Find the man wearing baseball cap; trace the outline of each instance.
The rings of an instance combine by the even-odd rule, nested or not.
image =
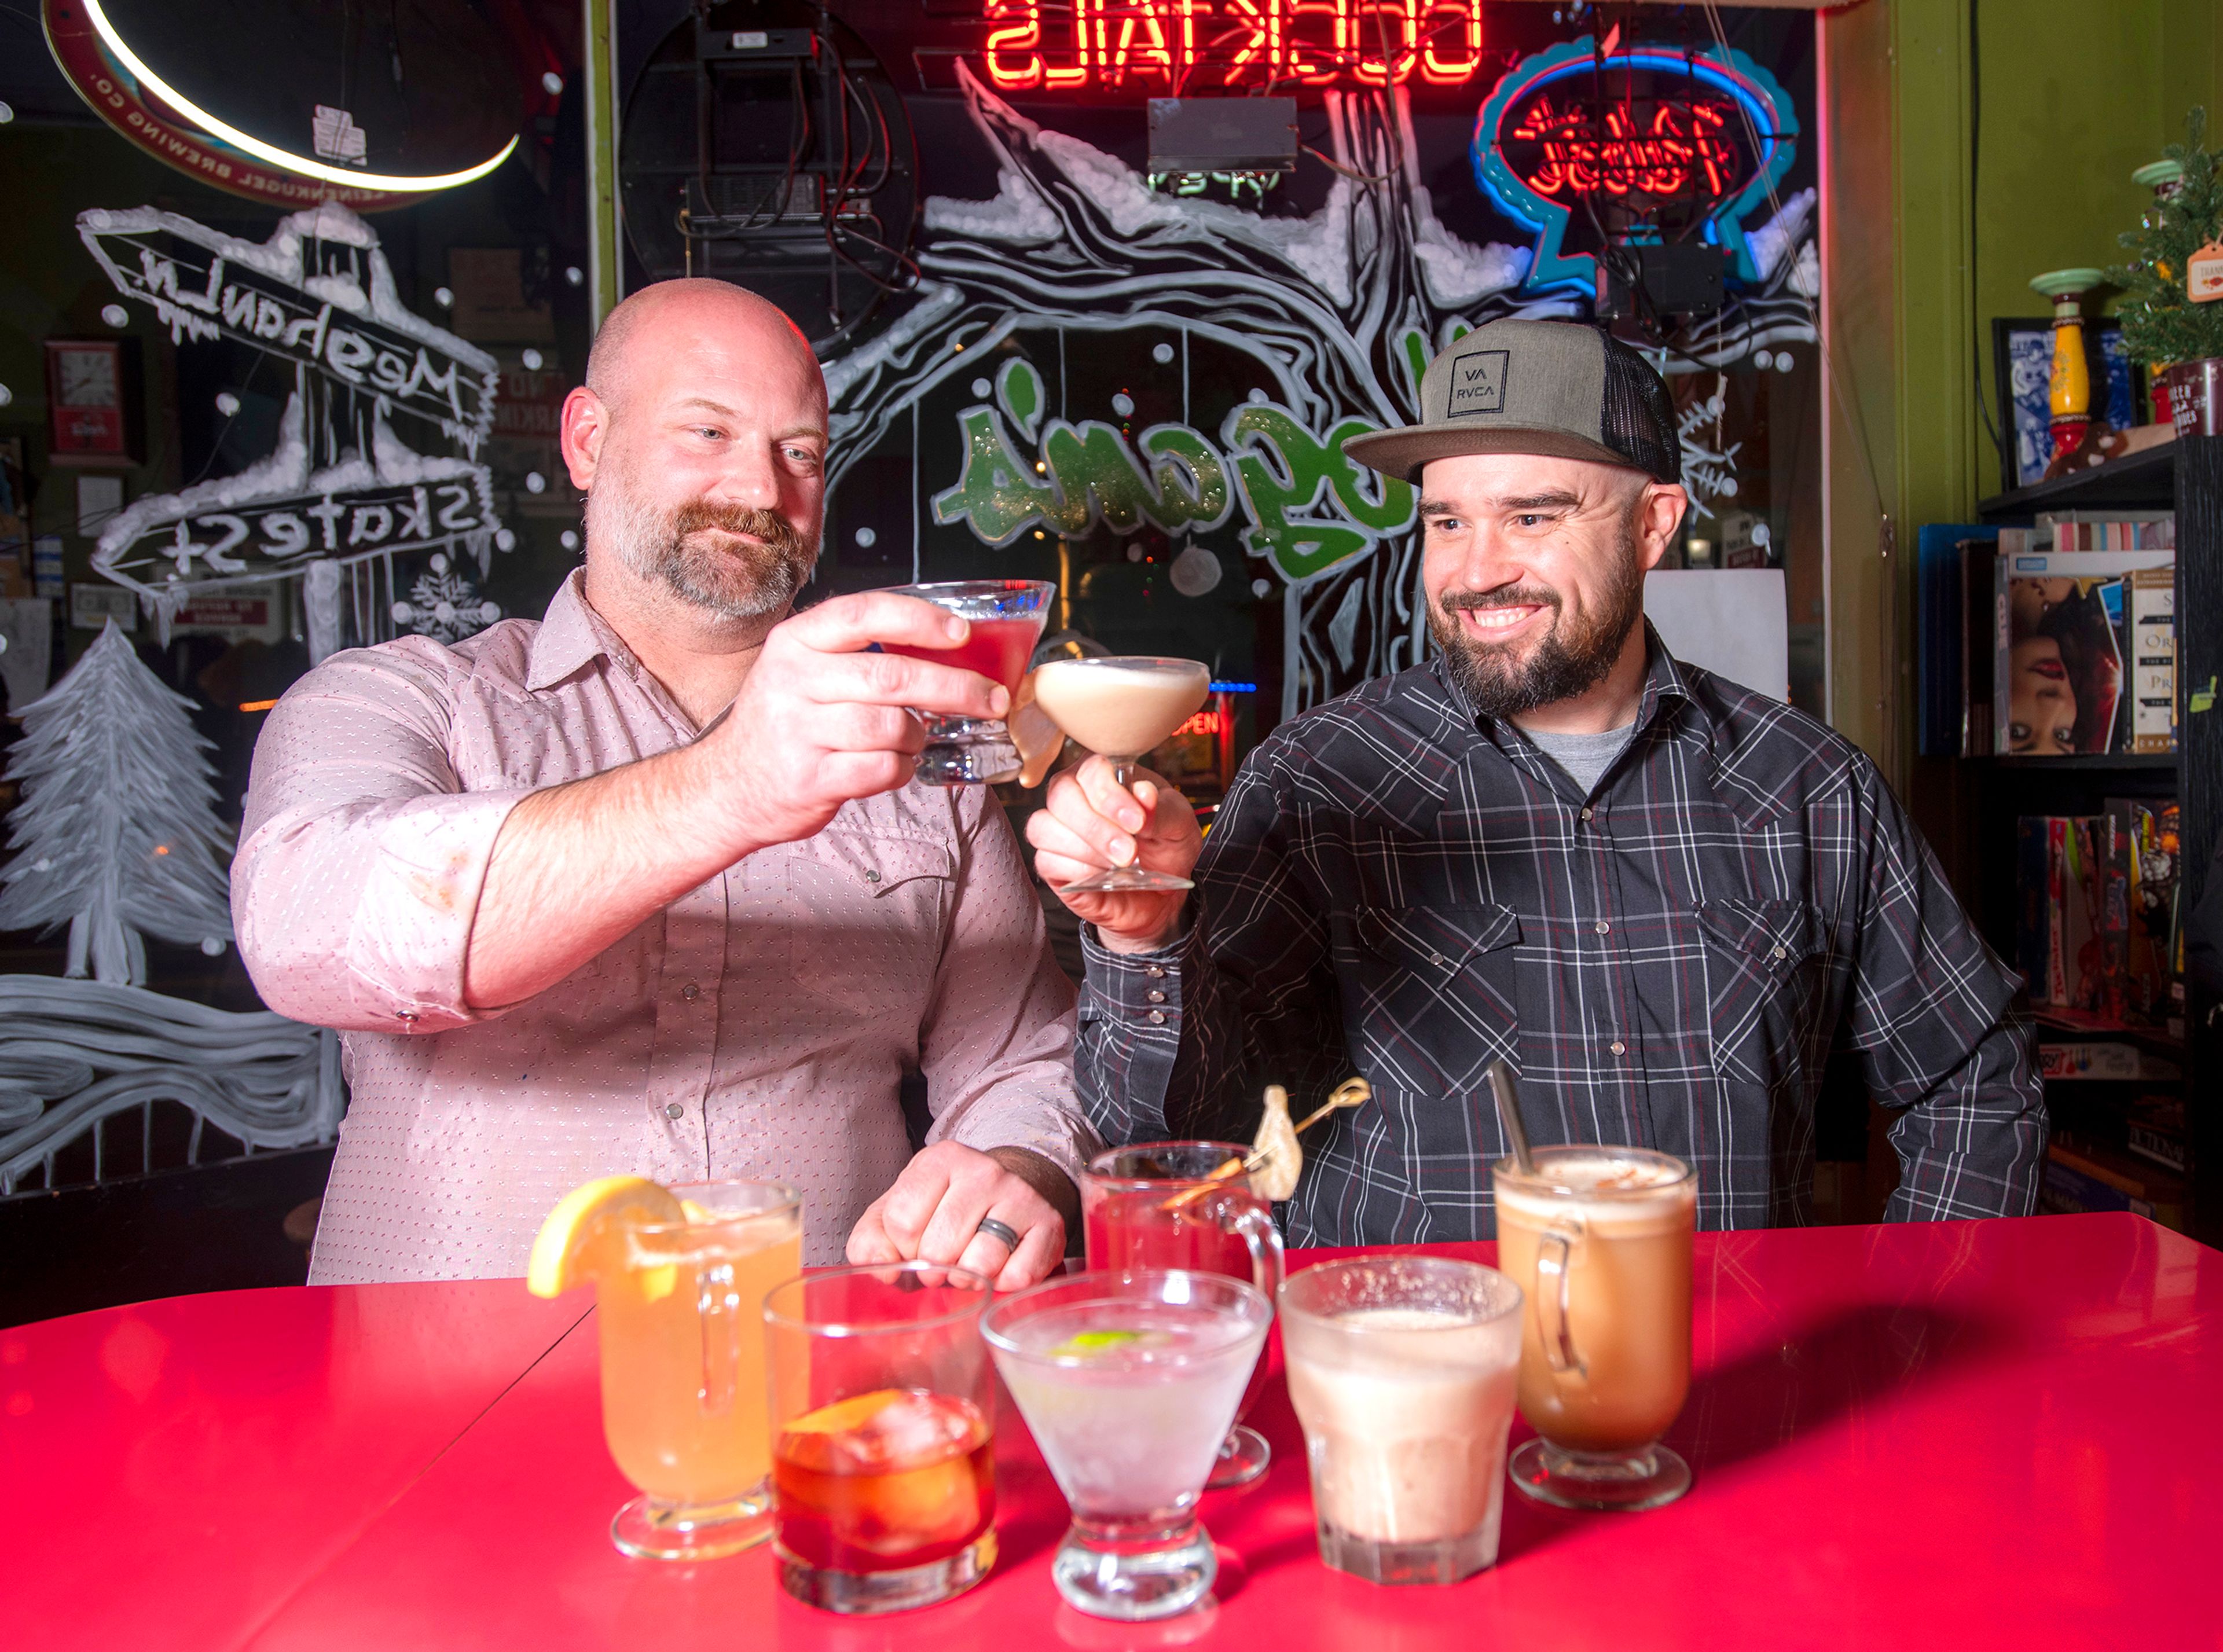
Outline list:
[[[1668,388],[1635,350],[1586,324],[1504,319],[1464,336],[1427,367],[1419,424],[1351,437],[1351,458],[1419,486],[1424,593],[1435,656],[1285,722],[1246,759],[1206,845],[1179,793],[1148,778],[1120,789],[1100,757],[1058,779],[1028,832],[1050,887],[1114,863],[1193,875],[1193,893],[1073,894],[1088,964],[1076,1066],[1082,1102],[1107,1141],[1250,1136],[1265,1084],[1287,1084],[1300,1113],[1354,1071],[1370,1081],[1373,1100],[1315,1128],[1284,1223],[1293,1244],[1349,1245],[1488,1237],[1493,1229],[1487,1164],[1506,1152],[1485,1075],[1501,1057],[1515,1070],[1533,1140],[1649,1146],[1696,1165],[1700,1225],[1718,1229],[1810,1220],[1817,1105],[1826,1068],[1851,1069],[1888,1110],[1903,1173],[1887,1214],[1899,1220],[2026,1214],[2033,1208],[2047,1128],[2012,978],[1976,934],[1874,765],[1848,740],[1796,710],[1672,658],[1643,618],[1642,587],[1688,508]]]

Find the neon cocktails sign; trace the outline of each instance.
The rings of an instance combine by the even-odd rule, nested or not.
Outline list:
[[[985,0],[983,15],[990,25],[983,57],[987,79],[1000,91],[1145,88],[1192,95],[1237,85],[1315,86],[1467,84],[1483,64],[1481,0],[1076,0],[1045,6],[1041,0]]]

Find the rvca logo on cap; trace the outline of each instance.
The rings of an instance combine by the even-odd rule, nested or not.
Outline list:
[[[1510,351],[1503,349],[1477,350],[1455,357],[1450,366],[1450,388],[1444,418],[1450,418],[1503,412]]]

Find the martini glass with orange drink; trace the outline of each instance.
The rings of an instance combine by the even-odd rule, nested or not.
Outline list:
[[[800,1195],[784,1183],[732,1180],[667,1189],[640,1177],[611,1177],[586,1184],[558,1203],[535,1241],[526,1282],[535,1294],[551,1297],[588,1279],[595,1285],[605,1437],[618,1467],[643,1494],[620,1507],[612,1523],[612,1541],[628,1555],[690,1561],[734,1553],[771,1536],[770,1440],[762,1303],[771,1287],[800,1272]]]

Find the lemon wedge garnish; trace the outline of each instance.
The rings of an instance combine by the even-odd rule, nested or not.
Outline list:
[[[594,1241],[613,1218],[658,1222],[678,1222],[685,1217],[681,1202],[659,1184],[645,1178],[616,1175],[588,1182],[564,1197],[550,1213],[534,1241],[528,1264],[526,1287],[536,1296],[552,1298],[595,1275],[587,1260]]]

